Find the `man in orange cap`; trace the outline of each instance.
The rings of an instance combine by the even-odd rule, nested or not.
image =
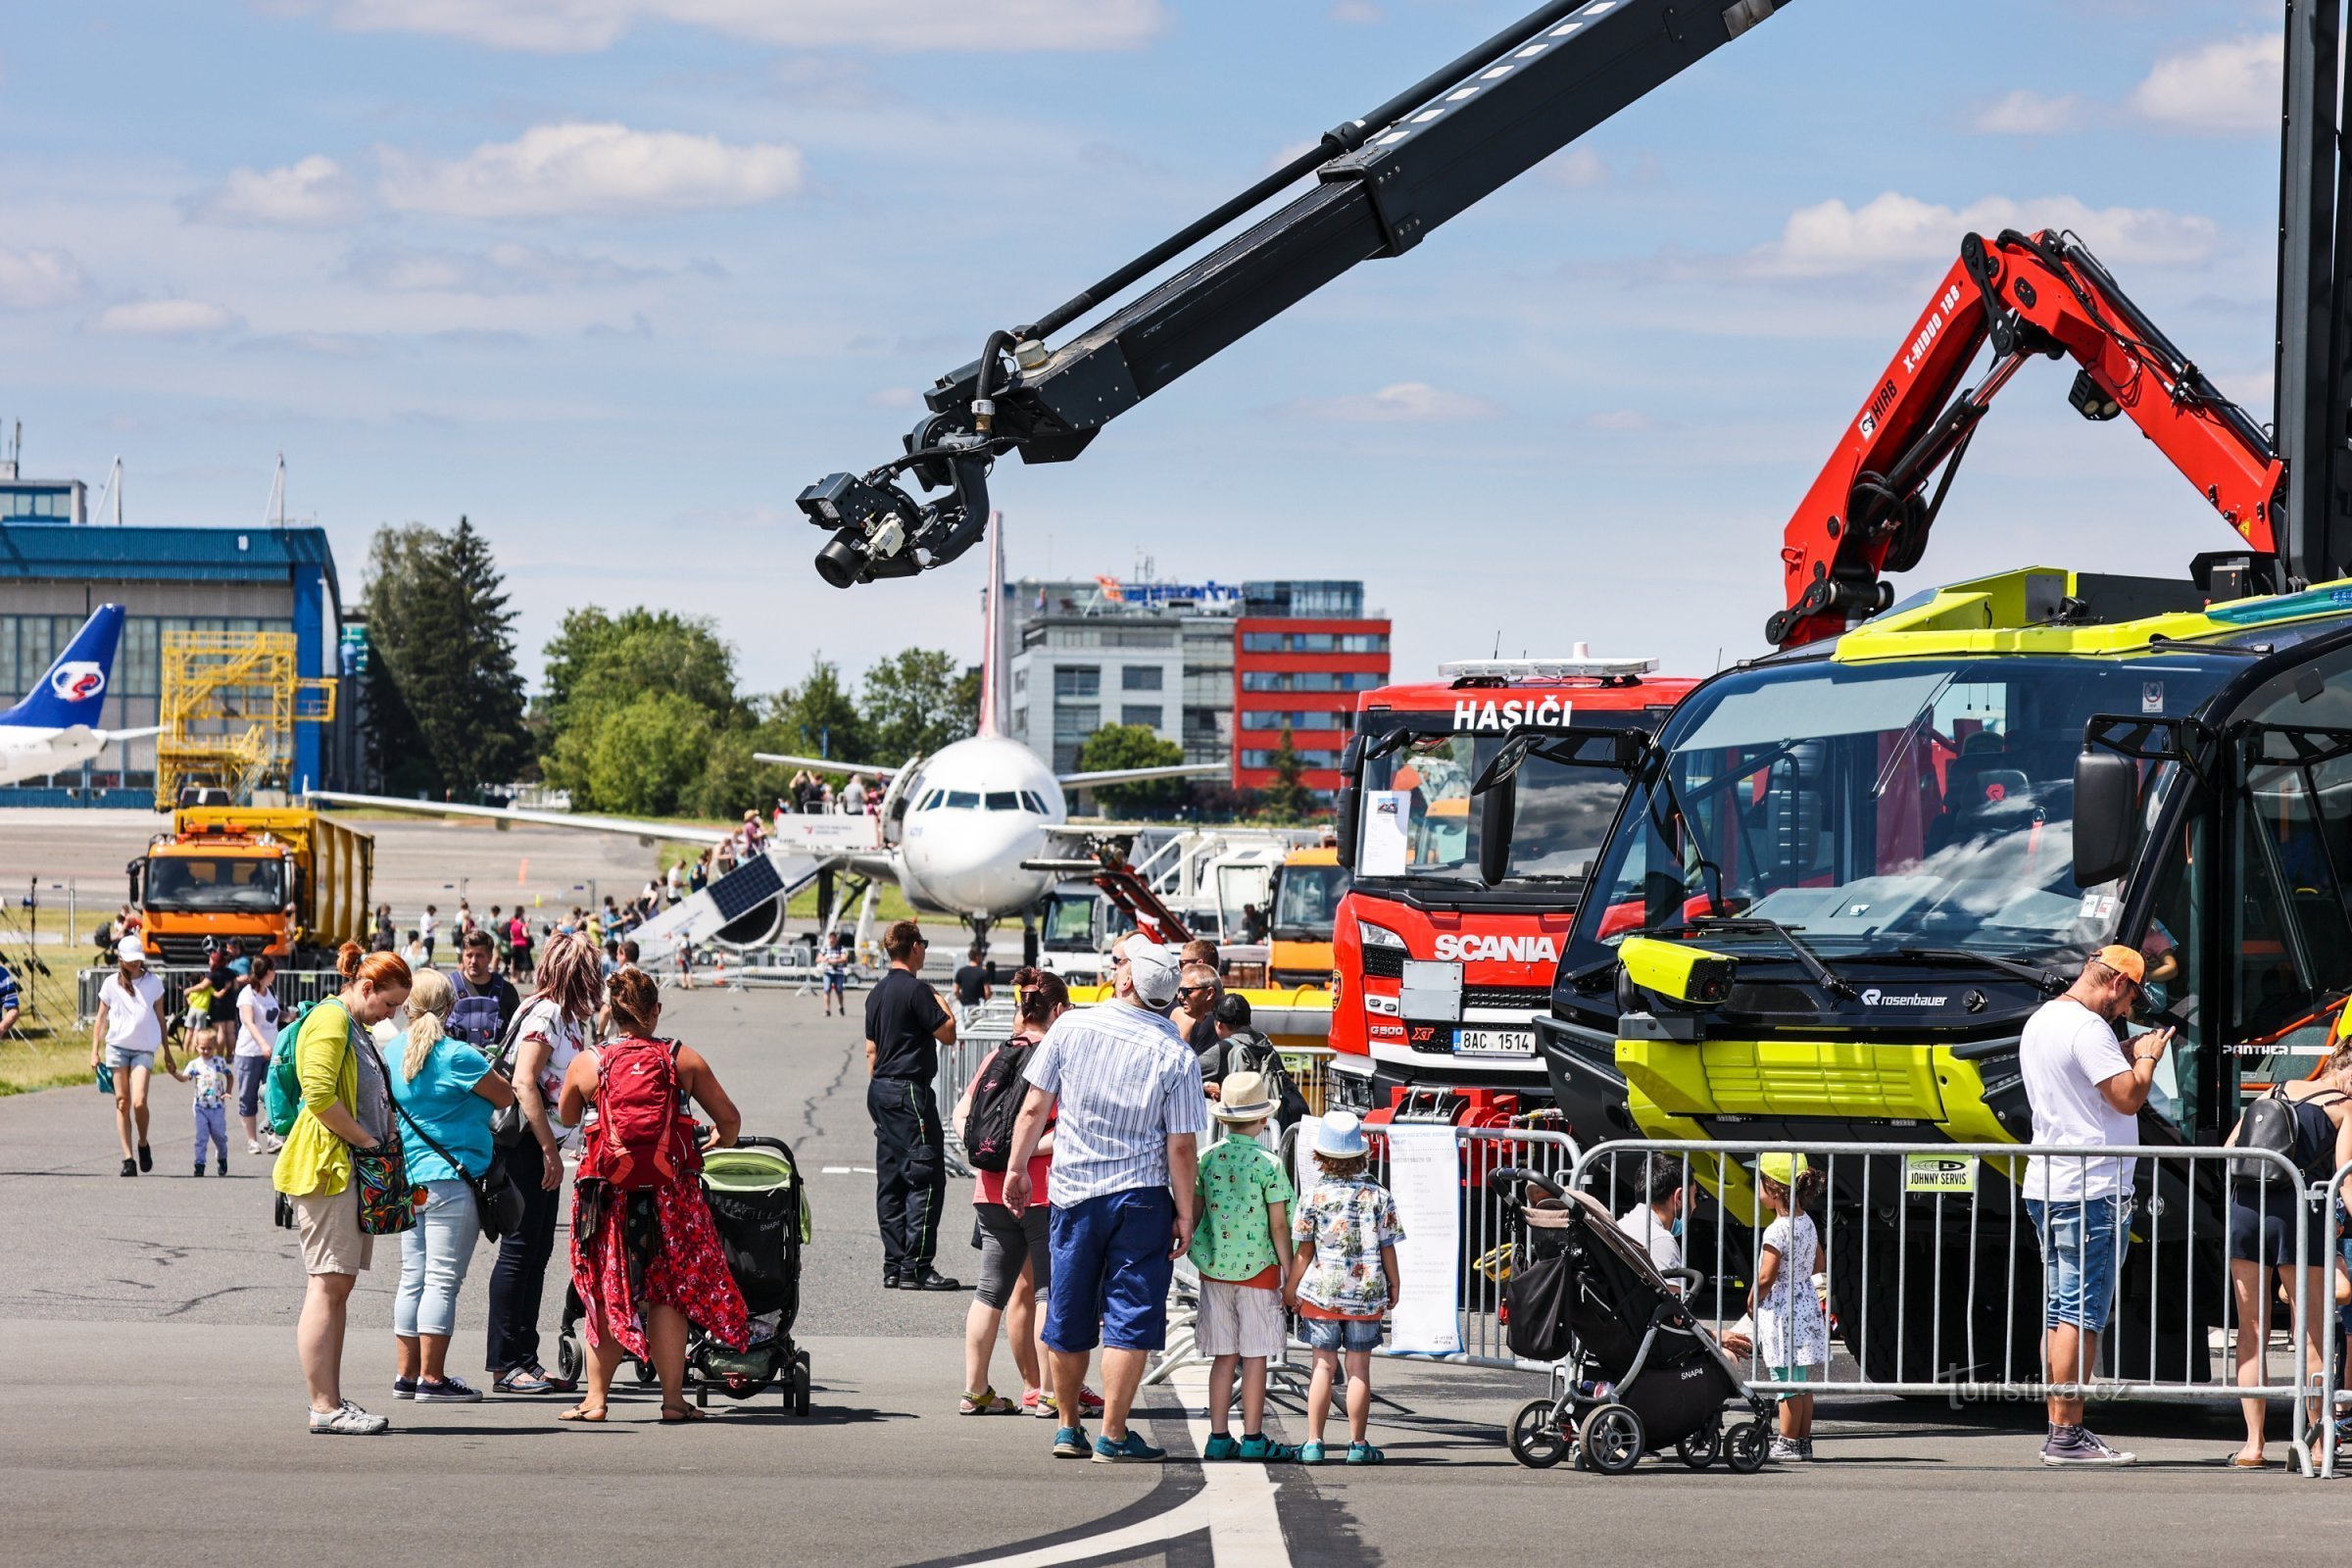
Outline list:
[[[2072,1148],[2126,1147],[2140,1144],[2136,1115],[2147,1102],[2156,1067],[2174,1033],[2166,1027],[2119,1045],[2117,1023],[2131,1013],[2146,976],[2143,956],[2132,947],[2107,946],[2092,956],[2068,991],[2037,1008],[2023,1032],[2018,1054],[2036,1146]],[[2122,1156],[2037,1156],[2029,1159],[2024,1197],[2039,1237],[2045,1267],[2046,1370],[2052,1385],[2088,1383],[2100,1336],[2112,1312],[2132,1190],[2132,1162]],[[2112,1448],[2082,1426],[2082,1398],[2054,1393],[2048,1399],[2049,1430],[2040,1460],[2050,1466],[2133,1464],[2136,1455]]]

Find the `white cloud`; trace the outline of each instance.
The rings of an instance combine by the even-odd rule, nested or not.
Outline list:
[[[2085,121],[2086,104],[2077,95],[2050,97],[2026,89],[2018,89],[1997,100],[1978,107],[1971,119],[1971,128],[1979,133],[2016,135],[2044,135],[2074,130]]]
[[[208,301],[180,298],[167,298],[124,303],[107,308],[89,322],[90,331],[111,335],[169,337],[209,335],[227,331],[241,324],[240,318],[224,307]]]
[[[462,159],[438,160],[387,151],[381,193],[396,208],[485,220],[591,213],[612,214],[751,205],[793,194],[804,184],[804,158],[797,147],[780,143],[730,145],[710,136],[634,130],[622,124],[570,122],[532,127],[513,142],[483,144]]]
[[[344,263],[344,274],[366,287],[385,293],[441,292],[485,295],[549,292],[571,288],[623,285],[664,275],[658,270],[632,267],[601,257],[553,251],[514,242],[502,242],[480,252],[385,246],[354,252]]]
[[[1314,418],[1350,422],[1446,422],[1493,417],[1501,412],[1495,405],[1470,395],[1438,388],[1423,381],[1396,383],[1371,394],[1301,400],[1289,406],[1289,412]]]
[[[1837,198],[1795,212],[1787,221],[1781,239],[1748,253],[1742,270],[1756,276],[1822,277],[1957,260],[1960,237],[1971,229],[1990,234],[2007,227],[2029,232],[2044,227],[2075,230],[2107,262],[2125,267],[2192,265],[2209,259],[2219,247],[2219,228],[2210,219],[2159,209],[2090,208],[2076,198],[2060,196],[2020,201],[1992,196],[1958,209],[1887,191],[1855,210]]]
[[[559,53],[603,50],[639,25],[665,24],[703,28],[753,42],[802,48],[855,46],[915,52],[1091,51],[1139,47],[1161,30],[1167,19],[1159,0],[339,0],[332,12],[335,23],[350,29],[434,33],[499,48]]]
[[[2199,134],[2277,133],[2281,110],[2280,83],[2284,58],[2283,33],[2219,41],[2161,59],[2129,97],[2130,108],[2143,119],[2171,128]]]
[[[1544,177],[1552,184],[1569,188],[1588,188],[1608,184],[1613,176],[1610,167],[1599,154],[1587,147],[1572,146],[1545,159],[1539,167]]]
[[[243,168],[233,170],[220,187],[193,200],[186,208],[190,218],[221,224],[325,228],[350,222],[362,215],[365,201],[356,183],[332,158],[314,154],[291,165],[265,171]]]
[[[13,250],[0,246],[0,309],[38,310],[74,302],[87,293],[88,281],[77,262],[69,253],[52,249]]]

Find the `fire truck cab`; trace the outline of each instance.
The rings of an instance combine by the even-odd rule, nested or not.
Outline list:
[[[1548,1010],[1555,970],[1587,879],[1626,787],[1626,773],[1600,761],[1623,744],[1644,744],[1693,681],[1656,677],[1653,660],[1592,658],[1580,643],[1571,658],[1479,661],[1442,665],[1440,682],[1383,687],[1361,697],[1340,803],[1340,863],[1353,875],[1334,929],[1333,1093],[1339,1102],[1386,1106],[1397,1087],[1484,1088],[1547,1100],[1549,1084],[1536,1052],[1535,1017]]]

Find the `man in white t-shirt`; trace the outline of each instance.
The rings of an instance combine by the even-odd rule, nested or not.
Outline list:
[[[2022,1031],[2019,1064],[2033,1118],[2033,1145],[2067,1148],[2138,1145],[2137,1113],[2147,1102],[2157,1064],[2173,1036],[2169,1026],[2119,1044],[2115,1024],[2130,1013],[2144,981],[2145,959],[2135,949],[2113,945],[2099,950],[2067,992],[2039,1007]],[[2052,1384],[2087,1384],[2096,1362],[2099,1336],[2112,1312],[2132,1190],[2132,1160],[2122,1156],[2039,1156],[2029,1159],[2024,1192],[2040,1242],[2045,1267],[2046,1368]],[[2044,1465],[2130,1465],[2136,1455],[2110,1447],[2082,1427],[2082,1399],[2053,1393],[2048,1400],[2049,1433],[2040,1456]]]
[[[1683,1159],[1661,1152],[1650,1153],[1643,1168],[1642,1200],[1615,1219],[1617,1228],[1642,1246],[1661,1274],[1684,1267],[1685,1259],[1680,1237],[1688,1197],[1688,1171]]]

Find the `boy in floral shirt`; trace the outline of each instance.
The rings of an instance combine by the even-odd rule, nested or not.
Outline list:
[[[1323,1437],[1333,1380],[1345,1355],[1350,1436],[1348,1464],[1378,1464],[1384,1455],[1367,1441],[1370,1354],[1381,1344],[1383,1316],[1398,1302],[1400,1291],[1395,1246],[1404,1236],[1392,1196],[1368,1175],[1369,1146],[1355,1113],[1335,1110],[1311,1125],[1313,1157],[1322,1176],[1298,1209],[1292,1228],[1297,1247],[1290,1265],[1285,1299],[1299,1311],[1301,1336],[1315,1354],[1308,1403],[1309,1441],[1300,1448],[1300,1462],[1319,1463],[1325,1458]]]
[[[1280,1108],[1280,1095],[1262,1073],[1244,1071],[1227,1074],[1213,1112],[1225,1135],[1200,1157],[1198,1181],[1200,1219],[1189,1254],[1200,1275],[1200,1298],[1196,1336],[1199,1352],[1213,1357],[1208,1384],[1208,1416],[1211,1434],[1200,1457],[1204,1460],[1293,1461],[1299,1456],[1297,1446],[1269,1442],[1262,1431],[1268,1362],[1287,1343],[1281,1298],[1292,1251],[1288,1205],[1295,1193],[1282,1161],[1255,1140]],[[1241,1374],[1245,1432],[1238,1445],[1227,1430],[1236,1368]]]

